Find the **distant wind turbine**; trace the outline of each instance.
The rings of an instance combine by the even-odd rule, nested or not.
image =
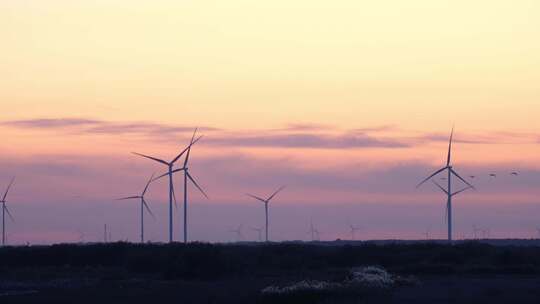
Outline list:
[[[268,242],[268,233],[269,221],[268,210],[268,206],[271,200],[280,192],[284,189],[285,189],[285,186],[282,186],[269,197],[270,198],[264,199],[254,195],[249,194],[245,194],[248,196],[260,201],[264,203],[265,209],[265,241]]]
[[[154,174],[153,174],[150,179],[147,183],[144,189],[140,195],[121,198],[117,200],[123,200],[140,199],[141,204],[140,207],[140,239],[141,243],[144,243],[144,209],[146,209],[149,214],[153,217],[155,218],[145,199],[145,195],[148,190],[149,187],[153,180],[154,176]]]
[[[14,223],[14,219],[7,206],[6,207],[7,200],[7,196],[15,180],[15,177],[13,177],[10,182],[4,194],[0,203],[2,203],[2,245],[3,247],[6,243],[6,223],[5,216],[7,212],[7,214]]]
[[[194,177],[189,173],[189,166],[188,168],[190,154],[192,146],[203,137],[201,136],[195,139],[197,128],[194,132],[189,145],[186,149],[187,153],[185,158],[183,167],[178,169],[173,170],[156,178],[155,180],[159,179],[165,176],[170,176],[171,179],[173,174],[183,171],[184,173],[184,197],[183,220],[183,228],[184,243],[188,243],[188,228],[187,213],[188,205],[188,180],[208,199],[209,197],[196,181]]]
[[[244,225],[240,224],[237,229],[232,229],[228,232],[235,233],[236,237],[236,241],[239,242],[243,240],[243,235],[242,230],[243,226]]]
[[[357,227],[351,224],[349,225],[351,236],[351,240],[355,241],[356,239],[355,234],[356,236],[356,232],[361,230],[361,228],[359,227]]]
[[[317,231],[314,226],[312,220],[310,220],[310,228],[308,232],[307,233],[311,235],[311,240],[312,242],[315,241],[316,237]]]
[[[427,228],[425,232],[422,234],[424,235],[426,240],[430,240],[431,238],[431,227],[430,227],[428,228]]]
[[[425,179],[417,185],[417,189],[418,188],[431,179],[435,185],[447,195],[447,206],[446,204],[447,212],[448,236],[448,241],[452,243],[452,198],[456,195],[469,189],[475,189],[473,185],[472,185],[459,175],[453,168],[451,162],[451,157],[452,145],[454,129],[453,128],[450,137],[447,157],[446,166],[438,170]],[[446,179],[448,183],[447,190],[433,180],[432,178],[446,170],[448,175]],[[452,192],[452,176],[456,177],[468,186],[467,187],[456,192]]]
[[[149,159],[164,165],[168,167],[168,173],[164,175],[169,177],[169,242],[172,243],[173,241],[173,198],[174,194],[173,177],[173,168],[175,164],[191,147],[194,144],[200,139],[200,137],[194,141],[192,140],[189,146],[186,148],[171,161],[170,162],[150,156],[134,152],[133,154]]]
[[[261,242],[262,242],[262,236],[263,228],[259,227],[251,227],[251,230],[256,231],[258,234],[258,241]]]
[[[473,229],[474,239],[478,239],[479,237],[478,238],[478,233],[482,231],[483,230],[479,228],[475,225],[473,225]]]

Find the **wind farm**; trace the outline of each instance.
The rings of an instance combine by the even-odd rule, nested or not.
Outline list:
[[[536,117],[540,110],[540,2],[535,0],[415,1],[232,0],[222,1],[74,1],[4,0],[0,2],[1,57],[0,114],[0,303],[95,303],[374,304],[540,303],[540,121]]]

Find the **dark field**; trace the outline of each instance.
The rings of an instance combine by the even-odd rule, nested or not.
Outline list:
[[[471,242],[450,246],[432,243],[390,244],[385,245],[361,243],[350,244],[336,243],[313,244],[225,245],[192,244],[188,245],[137,245],[122,243],[102,245],[58,245],[46,247],[10,247],[0,249],[0,303],[164,303],[170,301],[181,303],[511,303],[540,303],[540,246],[496,246]],[[284,286],[304,280],[318,280],[332,282],[343,282],[352,267],[377,265],[396,275],[414,278],[415,284],[399,284],[390,288],[357,290],[342,292],[308,292],[290,295],[262,295],[261,290],[270,285]]]

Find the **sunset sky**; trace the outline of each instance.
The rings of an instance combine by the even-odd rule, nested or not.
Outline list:
[[[472,225],[491,229],[493,237],[533,237],[540,222],[540,118],[540,1],[479,0],[473,1],[411,0],[351,1],[287,0],[261,1],[239,0],[156,1],[122,0],[4,0],[0,2],[0,68],[3,76],[0,81],[0,191],[17,175],[8,206],[17,220],[8,224],[10,243],[45,243],[100,239],[103,223],[112,226],[113,238],[138,240],[138,203],[117,201],[117,197],[138,194],[153,171],[160,173],[165,169],[130,153],[135,151],[171,160],[187,143],[195,126],[206,136],[194,149],[191,170],[211,196],[206,200],[192,189],[191,234],[195,241],[231,241],[235,236],[227,231],[243,223],[246,240],[257,237],[248,227],[263,225],[263,206],[245,196],[247,191],[264,197],[281,185],[289,186],[271,205],[271,239],[306,239],[311,218],[326,239],[347,238],[349,222],[363,228],[360,239],[419,238],[429,228],[436,237],[444,237],[444,195],[430,184],[416,191],[415,184],[444,164],[449,133],[455,123],[454,165],[463,176],[475,175],[478,191],[461,194],[455,201],[456,236],[471,237]],[[149,238],[155,241],[166,240],[167,194],[164,181],[153,184],[148,199],[158,218],[148,218]],[[181,236],[180,205],[175,214],[175,234]]]

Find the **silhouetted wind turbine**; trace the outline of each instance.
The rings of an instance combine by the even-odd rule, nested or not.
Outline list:
[[[280,192],[286,187],[282,186],[276,191],[267,199],[266,200],[262,198],[255,196],[256,195],[246,194],[246,195],[260,201],[264,203],[265,209],[265,241],[268,242],[268,233],[269,221],[268,210],[268,206],[271,200]]]
[[[140,229],[141,229],[140,233],[140,237],[141,243],[144,243],[144,209],[148,210],[147,211],[151,216],[155,218],[145,199],[145,195],[148,190],[149,187],[153,180],[154,176],[154,174],[153,174],[150,179],[147,183],[144,189],[140,195],[121,198],[117,200],[123,200],[140,199],[141,204],[140,207]]]
[[[196,140],[191,142],[189,146],[186,148],[171,161],[169,162],[150,156],[134,152],[133,154],[149,159],[164,165],[168,167],[168,173],[164,175],[169,177],[169,242],[172,243],[173,241],[173,198],[174,194],[173,177],[173,168],[175,164],[189,149],[194,144],[200,139],[200,137]]]
[[[420,183],[416,187],[418,188],[431,179],[442,172],[447,171],[448,175],[446,179],[448,183],[447,189],[445,189],[433,180],[434,184],[437,185],[440,190],[447,194],[447,212],[448,234],[448,241],[452,243],[452,197],[460,193],[469,189],[475,189],[473,185],[472,185],[459,175],[453,168],[451,164],[451,157],[452,145],[454,129],[452,129],[449,142],[448,153],[447,157],[446,166],[438,170],[425,179]],[[468,186],[467,187],[456,192],[452,192],[452,174]]]
[[[196,181],[194,177],[190,174],[188,165],[189,163],[189,159],[192,146],[203,137],[201,136],[195,139],[197,128],[194,132],[189,145],[184,151],[188,151],[187,152],[184,162],[184,166],[181,168],[173,170],[156,178],[156,180],[168,175],[172,177],[172,174],[182,171],[184,172],[184,206],[183,210],[184,228],[183,233],[184,231],[184,243],[188,243],[188,227],[187,214],[188,192],[188,179],[208,200],[208,196],[205,192],[199,185]]]
[[[13,177],[10,182],[4,194],[0,203],[2,203],[2,245],[4,246],[6,243],[6,223],[5,218],[6,212],[11,219],[14,223],[14,219],[7,206],[6,207],[7,200],[7,196],[9,192],[9,191],[13,184],[15,180],[15,177]]]

